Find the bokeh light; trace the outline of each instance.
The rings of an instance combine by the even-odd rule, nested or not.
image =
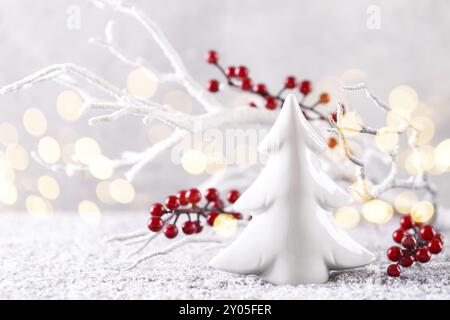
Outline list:
[[[14,144],[12,144],[7,146],[5,154],[6,154],[6,160],[13,169],[20,171],[26,170],[28,166],[29,162],[29,158],[27,152],[22,146]]]
[[[146,99],[152,97],[155,93],[157,89],[158,84],[158,80],[155,74],[149,70],[144,68],[140,68],[133,71],[128,75],[127,82],[127,88],[129,93],[133,96],[140,98]]]
[[[112,204],[115,202],[110,193],[110,182],[106,181],[102,181],[98,183],[96,187],[96,194],[99,200],[104,203],[107,204]]]
[[[393,210],[392,206],[388,203],[382,200],[378,199],[374,199],[365,203],[362,208],[362,214],[365,219],[370,222],[378,224],[384,224],[388,222],[392,218],[393,214]]]
[[[0,143],[4,145],[5,146],[7,146],[11,144],[17,144],[18,142],[18,134],[17,130],[12,124],[5,122],[4,122],[0,124]]]
[[[36,217],[45,217],[49,216],[53,214],[53,209],[50,203],[41,197],[35,195],[31,195],[26,198],[25,202],[25,206],[29,214]]]
[[[53,138],[48,136],[47,136],[40,139],[38,145],[38,152],[39,156],[43,161],[48,163],[51,164],[55,163],[59,160],[61,155],[61,151],[59,143]]]
[[[450,139],[446,139],[438,144],[435,150],[434,158],[435,164],[441,167],[445,167],[447,170],[450,165]]]
[[[102,180],[109,179],[114,173],[114,167],[112,161],[108,158],[102,155],[97,155],[93,157],[89,163],[89,170],[92,175],[96,178]]]
[[[60,93],[57,98],[56,103],[56,108],[59,115],[65,120],[69,122],[73,122],[79,119],[81,115],[82,109],[83,101],[79,94],[74,91],[67,90]]]
[[[342,129],[345,136],[350,137],[358,135],[360,132],[362,123],[362,119],[355,113],[357,112],[346,112],[346,113],[342,115],[340,119],[338,124]]]
[[[430,142],[434,136],[435,132],[435,128],[434,124],[432,120],[426,117],[415,117],[412,121],[412,123],[414,127],[417,131],[416,142],[415,140],[416,145],[423,145]],[[409,136],[413,133],[412,132],[413,129],[411,129],[407,131]]]
[[[182,166],[186,172],[192,175],[198,175],[204,172],[206,168],[207,163],[207,159],[205,155],[200,151],[195,149],[191,149],[191,150],[186,151],[183,155],[181,160]]]
[[[82,137],[76,141],[74,146],[76,158],[82,163],[88,166],[91,161],[91,160],[97,156],[101,155],[101,150],[99,144],[93,139],[89,137]]]
[[[421,201],[419,202],[418,202],[412,207],[411,212],[411,216],[414,221],[420,223],[425,223],[429,221],[433,216],[435,211],[433,204],[428,201]]]
[[[405,191],[400,193],[395,197],[394,204],[394,206],[397,212],[401,214],[410,214],[411,212],[412,207],[418,202],[418,197],[415,192],[409,191]]]
[[[214,221],[213,227],[215,232],[219,235],[225,237],[229,237],[234,235],[237,229],[237,221],[232,215],[226,214],[220,214]]]
[[[349,188],[349,190],[350,194],[355,201],[360,202],[364,202],[372,198],[370,192],[373,187],[373,183],[370,180],[366,179],[359,179],[353,183]]]
[[[155,123],[157,124],[152,124],[148,132],[148,137],[149,141],[153,144],[155,144],[167,138],[172,134],[174,130],[170,127],[165,124],[161,123]]]
[[[60,192],[60,188],[58,183],[53,177],[45,175],[38,178],[37,185],[39,191],[42,196],[48,199],[53,200],[57,199],[59,196]]]
[[[346,206],[340,208],[336,210],[335,215],[335,219],[338,225],[346,229],[352,229],[356,227],[359,223],[360,221],[360,215],[357,209],[351,206]]]
[[[116,202],[124,204],[129,203],[133,200],[135,196],[135,192],[134,188],[127,180],[119,178],[112,181],[109,186],[110,195]]]
[[[399,139],[399,134],[398,134],[396,129],[394,128],[388,127],[384,127],[377,131],[377,133],[375,136],[375,143],[378,148],[382,151],[386,152],[390,152],[396,149],[398,145]]]
[[[100,223],[101,219],[101,212],[99,208],[94,202],[88,200],[84,200],[79,203],[78,208],[78,213],[82,221],[90,225],[97,225]]]
[[[46,132],[47,128],[47,121],[45,116],[39,109],[35,108],[28,108],[24,113],[22,121],[25,129],[30,135],[37,136],[41,136]]]
[[[193,100],[191,96],[187,93],[183,91],[179,90],[173,90],[165,94],[163,98],[163,102],[165,105],[169,105],[176,110],[183,113],[190,114],[192,111]]]
[[[411,112],[417,107],[418,103],[418,96],[415,90],[411,87],[404,85],[395,87],[390,93],[389,98],[389,104],[391,108],[397,110],[401,109],[406,111]]]

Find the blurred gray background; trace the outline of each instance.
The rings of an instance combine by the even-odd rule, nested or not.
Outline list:
[[[159,24],[174,47],[178,50],[191,74],[202,84],[220,74],[204,62],[204,53],[212,47],[218,51],[224,64],[246,64],[251,70],[252,76],[267,83],[272,88],[278,88],[288,74],[310,79],[316,84],[331,82],[341,78],[349,70],[358,69],[358,81],[363,79],[377,95],[386,100],[391,89],[398,85],[405,84],[415,88],[421,101],[432,108],[436,129],[433,145],[450,135],[449,116],[450,54],[450,2],[445,0],[427,1],[359,1],[353,0],[335,1],[291,0],[287,1],[227,0],[130,0]],[[126,78],[131,69],[113,57],[104,49],[88,44],[89,37],[103,37],[104,27],[109,19],[115,19],[118,45],[132,54],[142,55],[159,70],[170,70],[167,60],[135,21],[109,10],[98,10],[90,1],[2,0],[0,4],[0,85],[14,81],[49,64],[60,62],[73,62],[90,69],[122,87],[126,85]],[[112,158],[117,157],[125,150],[139,151],[149,146],[148,130],[139,119],[131,117],[97,127],[88,127],[87,116],[74,123],[64,122],[56,113],[55,100],[63,88],[55,83],[44,83],[29,90],[0,97],[0,122],[16,124],[19,135],[19,143],[28,150],[35,150],[38,139],[27,134],[21,123],[24,110],[30,106],[42,109],[48,121],[47,135],[55,135],[59,129],[69,127],[79,136],[92,136],[101,144],[103,152]],[[193,185],[208,176],[190,176],[179,166],[173,167],[167,154],[158,158],[134,183],[138,201],[125,205],[100,206],[109,208],[145,210],[143,205],[179,189]],[[84,175],[76,175],[70,178],[60,175],[54,175],[61,187],[61,194],[53,206],[59,210],[74,210],[81,199],[89,199],[97,203],[95,192],[96,180]],[[365,99],[354,98],[351,104],[375,125],[382,123],[384,116],[372,109]],[[33,184],[28,190],[20,189],[17,201],[11,206],[0,204],[2,210],[23,210],[25,196],[38,192]],[[67,28],[68,8],[73,5],[80,7],[80,29]],[[26,173],[16,173],[16,179],[25,174],[36,178],[46,170],[31,161]],[[444,188],[446,175],[434,179],[440,184],[443,202],[450,203]],[[380,12],[379,28],[371,28],[374,8]],[[171,87],[160,87],[154,99],[161,99]],[[232,100],[232,95],[218,95],[225,104]]]

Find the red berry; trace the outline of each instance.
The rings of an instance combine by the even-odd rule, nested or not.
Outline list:
[[[236,68],[233,66],[229,66],[227,69],[227,73],[226,71],[227,77],[231,78],[234,77],[235,77],[236,73]]]
[[[433,227],[429,225],[424,225],[420,230],[420,237],[424,240],[432,240],[436,234],[436,232]]]
[[[204,196],[206,200],[210,201],[214,201],[219,198],[219,193],[217,189],[213,188],[208,188],[210,189],[207,189]]]
[[[175,238],[178,234],[178,228],[173,224],[167,224],[164,229],[164,233],[167,238],[171,239]]]
[[[413,222],[411,216],[404,216],[401,220],[400,222],[401,228],[405,230],[409,229],[413,227]]]
[[[177,196],[178,198],[178,202],[179,200],[180,205],[184,206],[188,204],[189,203],[186,197],[186,191],[184,190],[180,190],[182,191],[179,191]]]
[[[330,99],[329,94],[327,93],[321,93],[319,97],[319,101],[321,104],[325,104],[329,103]]]
[[[312,90],[312,85],[310,81],[306,80],[305,80],[301,82],[299,88],[300,92],[304,95],[308,95]]]
[[[403,267],[410,267],[414,262],[415,261],[413,257],[411,256],[406,256],[401,260],[400,265]]]
[[[296,78],[293,76],[288,76],[285,81],[284,86],[284,87],[288,89],[292,89],[296,87]]]
[[[257,108],[257,107],[256,103],[252,102],[251,103],[250,101],[249,106],[253,108]]]
[[[201,199],[201,194],[199,190],[195,188],[193,188],[188,191],[187,190],[186,196],[189,202],[189,203],[193,204],[197,204]]]
[[[237,220],[242,220],[243,218],[242,214],[240,213],[232,213],[232,216]]]
[[[217,217],[220,214],[217,212],[212,212],[207,215],[207,219],[206,220],[209,225],[212,226],[214,225],[214,222]]]
[[[230,190],[227,196],[227,200],[231,203],[235,203],[240,196],[240,195],[239,191],[235,190]]]
[[[194,224],[196,229],[195,228],[195,233],[200,233],[203,229],[203,225],[201,225],[199,221],[194,221],[193,224]]]
[[[258,83],[255,87],[254,91],[255,90],[258,93],[264,95],[267,93],[267,89],[265,85],[266,84]]]
[[[150,208],[150,210],[149,211],[152,216],[160,216],[164,214],[164,209],[162,204],[160,203],[154,203]]]
[[[337,122],[337,113],[332,113],[331,116],[332,120],[335,122]]]
[[[147,225],[149,230],[155,232],[156,232],[160,231],[163,227],[163,222],[161,218],[154,216],[150,218]]]
[[[387,271],[388,276],[393,277],[399,277],[400,275],[400,267],[396,264],[392,264],[388,266]]]
[[[211,79],[211,81],[210,79],[207,87],[208,91],[212,92],[216,92],[219,91],[219,82],[217,80],[213,79]]]
[[[442,234],[438,233],[437,233],[434,238],[434,239],[438,239],[443,245],[444,242],[444,238]]]
[[[248,77],[248,71],[247,67],[241,65],[237,68],[237,72],[236,72],[238,77],[243,79]]]
[[[252,82],[250,78],[245,78],[243,79],[242,80],[241,85],[241,89],[244,91],[250,91],[252,88]]]
[[[416,247],[417,243],[417,241],[415,237],[409,234],[405,234],[402,239],[401,241],[401,245],[405,248],[408,249],[412,249]]]
[[[221,210],[224,206],[224,204],[222,200],[220,199],[217,200],[212,202],[211,207],[214,209]]]
[[[218,55],[216,51],[212,50],[210,50],[209,52],[208,50],[206,57],[206,61],[210,64],[216,64],[218,61]]]
[[[437,254],[441,252],[443,248],[443,243],[438,239],[434,239],[430,241],[429,240],[428,246],[427,244],[429,251],[433,254]]]
[[[196,226],[194,222],[190,221],[186,221],[183,225],[182,230],[185,234],[190,235],[196,232]]]
[[[276,108],[277,106],[277,101],[275,97],[270,96],[269,95],[266,99],[265,107],[270,110],[272,110]]]
[[[178,208],[180,204],[178,200],[178,197],[173,195],[171,195],[166,198],[165,203],[166,208],[170,210],[174,210],[178,209]]]
[[[402,229],[398,229],[395,231],[394,232],[392,236],[393,240],[398,243],[401,243],[401,241],[404,235],[405,235],[405,231]]]
[[[330,149],[332,149],[336,147],[338,143],[337,139],[333,137],[330,137],[328,140],[327,144]]]
[[[420,248],[416,253],[416,260],[422,263],[424,263],[428,262],[431,258],[431,254],[429,250],[430,249],[423,247],[425,248]]]
[[[397,246],[393,246],[388,249],[387,254],[388,259],[394,262],[396,262],[400,260],[403,256],[402,250]]]

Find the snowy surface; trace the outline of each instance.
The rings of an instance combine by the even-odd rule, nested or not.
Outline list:
[[[103,239],[111,234],[132,231],[145,226],[145,217],[139,214],[104,214],[101,224],[96,227],[87,226],[74,214],[61,214],[49,219],[36,219],[23,214],[9,215],[2,213],[0,217],[0,298],[5,299],[211,299],[450,299],[450,256],[448,252],[433,258],[432,262],[423,267],[416,266],[404,272],[401,278],[395,279],[388,278],[384,273],[387,263],[384,257],[384,251],[391,243],[389,235],[394,226],[375,227],[367,226],[355,231],[352,235],[378,254],[377,262],[364,268],[347,272],[333,273],[329,282],[324,285],[290,286],[274,286],[251,276],[239,276],[215,271],[207,266],[207,261],[215,254],[215,250],[203,250],[201,245],[193,244],[170,254],[145,262],[132,271],[125,271],[122,262],[128,248],[115,244],[104,244]],[[168,244],[166,239],[153,244],[153,249]]]

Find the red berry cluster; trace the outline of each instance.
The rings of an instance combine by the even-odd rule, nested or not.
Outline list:
[[[162,230],[167,238],[172,239],[178,235],[179,231],[176,223],[181,215],[186,215],[187,219],[181,227],[183,232],[187,235],[191,235],[196,233],[200,233],[203,229],[202,218],[208,225],[213,226],[215,219],[221,214],[228,214],[239,220],[243,218],[242,214],[235,212],[228,212],[224,210],[225,206],[224,202],[220,197],[219,192],[214,188],[207,189],[203,196],[197,188],[192,189],[179,191],[177,195],[169,195],[166,199],[164,203],[155,203],[151,205],[150,210],[151,217],[148,222],[148,229],[153,232],[158,232]],[[232,204],[237,201],[240,195],[239,191],[235,190],[229,190],[227,197],[227,201]],[[203,205],[201,205],[203,197],[205,201]]]
[[[311,81],[307,80],[299,80],[292,76],[287,76],[282,87],[277,94],[272,94],[264,83],[257,83],[250,77],[249,70],[246,66],[242,65],[236,67],[234,66],[223,67],[219,62],[219,57],[217,51],[211,50],[207,52],[206,59],[207,63],[215,65],[225,78],[228,85],[246,92],[252,93],[265,99],[265,109],[273,110],[279,107],[283,104],[284,100],[283,94],[288,90],[297,89],[303,96],[302,102],[299,104],[305,116],[309,120],[315,120],[328,121],[328,115],[323,114],[315,108],[321,104],[328,104],[330,100],[329,94],[325,92],[321,93],[317,101],[311,105],[304,104],[303,100],[312,92],[313,88]],[[210,79],[207,88],[210,92],[217,92],[221,89],[219,81],[215,79]],[[256,102],[250,102],[249,107],[257,107]],[[336,118],[336,113],[333,113],[329,116]]]
[[[411,216],[406,216],[401,219],[400,226],[393,234],[393,240],[401,245],[401,247],[397,246],[390,247],[387,252],[387,256],[389,260],[395,262],[387,267],[387,274],[392,277],[400,277],[400,266],[407,268],[413,265],[415,262],[426,263],[430,261],[432,254],[437,254],[441,252],[443,248],[444,239],[442,235],[436,232],[432,226],[428,225],[422,225],[412,220]]]

